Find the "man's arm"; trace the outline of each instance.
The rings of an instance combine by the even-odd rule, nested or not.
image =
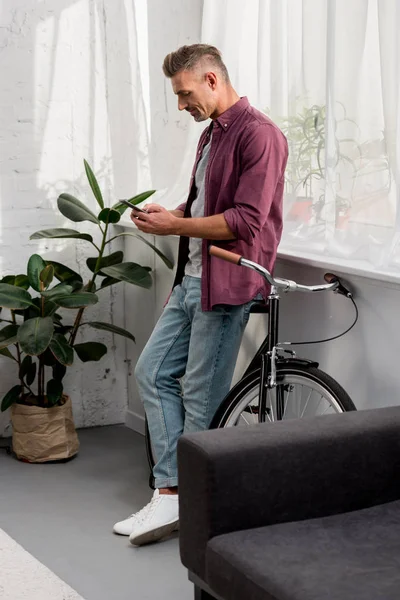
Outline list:
[[[257,126],[250,128],[244,137],[241,146],[241,158],[242,170],[236,191],[233,200],[233,206],[224,212],[224,217],[235,238],[239,240],[244,240],[247,244],[252,245],[256,237],[265,224],[269,216],[272,204],[275,198],[276,189],[278,185],[283,186],[284,180],[284,175],[288,154],[286,139],[281,132],[268,123],[264,123]]]
[[[183,212],[179,210],[169,211],[157,204],[150,204],[145,206],[149,214],[135,213],[131,215],[132,220],[141,232],[157,235],[174,235],[208,239],[213,240],[231,240],[235,238],[226,221],[223,214],[215,215],[207,217],[191,218],[183,219]]]

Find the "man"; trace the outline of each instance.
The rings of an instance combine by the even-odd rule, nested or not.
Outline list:
[[[282,229],[282,201],[287,153],[287,144],[284,135],[266,116],[250,106],[246,97],[240,98],[233,88],[219,51],[213,46],[197,44],[183,47],[165,57],[163,70],[177,96],[179,110],[186,110],[198,122],[211,119],[211,123],[201,135],[191,179],[188,201],[171,212],[156,204],[147,204],[147,214],[132,212],[131,218],[141,232],[158,235],[180,235],[177,273],[172,294],[138,362],[135,373],[140,394],[146,411],[152,443],[157,460],[153,471],[156,489],[151,502],[140,511],[115,525],[114,532],[129,536],[132,544],[139,545],[164,538],[178,527],[178,489],[176,447],[182,433],[207,429],[216,410],[229,389],[242,336],[254,298],[267,298],[268,290],[259,274],[208,256],[208,246],[210,241],[255,261],[272,270]]]

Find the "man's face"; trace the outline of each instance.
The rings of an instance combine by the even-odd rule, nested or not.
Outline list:
[[[217,94],[212,73],[205,73],[195,71],[181,71],[171,78],[172,85],[174,93],[178,96],[178,106],[179,110],[187,110],[192,115],[196,122],[204,121],[211,117],[216,110],[217,100]]]

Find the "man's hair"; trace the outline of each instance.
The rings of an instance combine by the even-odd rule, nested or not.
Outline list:
[[[179,72],[185,70],[194,70],[198,63],[205,59],[220,71],[225,81],[229,83],[229,75],[226,67],[222,59],[221,53],[216,47],[205,44],[194,44],[187,46],[182,46],[177,50],[167,55],[164,60],[163,67],[163,72],[167,78],[171,78]]]

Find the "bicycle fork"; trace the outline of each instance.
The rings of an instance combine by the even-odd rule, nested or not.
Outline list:
[[[279,321],[279,297],[276,286],[272,286],[270,294],[268,298],[269,302],[268,327],[268,344],[267,351],[261,355],[261,370],[259,400],[259,415],[258,413],[259,422],[265,422],[268,410],[272,410],[275,405],[277,413],[276,419],[282,418],[284,406],[282,408],[276,385],[276,352],[277,336]],[[268,395],[270,395],[271,402],[270,407],[267,407]]]
[[[270,414],[271,420],[282,420],[285,411],[284,400],[284,390],[282,386],[277,386],[277,368],[278,352],[281,348],[278,347],[278,338],[277,340],[279,321],[279,297],[276,286],[272,286],[270,294],[268,298],[269,302],[268,337],[268,346],[267,351],[261,355],[261,371],[259,401],[259,422],[265,422],[267,414],[275,409],[276,414]],[[270,402],[269,406],[267,406],[269,396]]]
[[[260,395],[259,396],[260,400],[259,413],[259,422],[265,422],[267,414],[274,410],[275,406],[276,414],[270,414],[272,420],[282,420],[285,408],[284,403],[284,391],[282,386],[277,385],[276,376],[276,362],[277,358],[276,353],[276,346],[270,354],[262,355],[261,360]]]

